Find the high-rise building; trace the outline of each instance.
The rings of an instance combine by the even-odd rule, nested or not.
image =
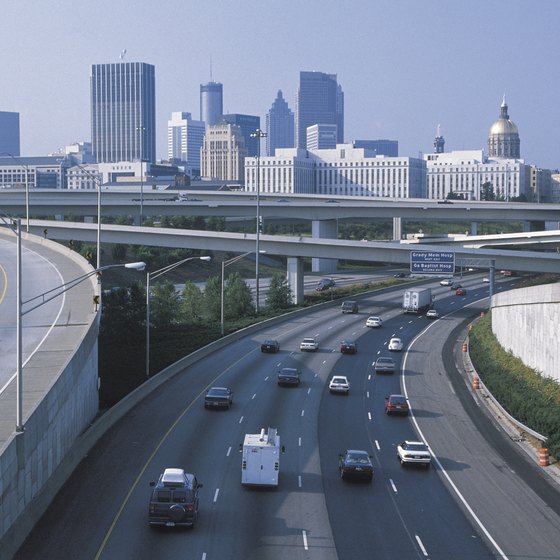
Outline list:
[[[314,150],[331,149],[336,148],[337,142],[337,124],[316,124],[307,128],[307,137],[306,141],[308,150]]]
[[[434,153],[438,153],[437,154],[446,152],[445,151],[445,140],[441,133],[440,129],[440,125],[438,123],[437,129],[436,136],[434,140]]]
[[[168,159],[173,162],[179,162],[185,164],[189,175],[194,176],[199,176],[201,167],[200,162],[200,151],[203,144],[205,131],[205,123],[201,121],[192,120],[191,113],[185,112],[173,112],[171,120],[168,121]]]
[[[354,148],[361,148],[372,151],[377,155],[382,155],[390,157],[398,157],[398,141],[395,140],[380,139],[376,140],[354,140],[352,144]]]
[[[260,117],[256,116],[240,114],[227,114],[222,116],[222,122],[237,125],[240,129],[244,139],[248,157],[255,157],[259,154],[258,149],[258,143],[261,139],[256,137],[251,137],[251,134],[260,128]]]
[[[243,135],[239,126],[227,123],[223,123],[207,127],[201,154],[201,176],[208,179],[226,181],[244,182],[244,164],[247,153]]]
[[[19,113],[15,112],[10,112],[0,111],[0,153],[8,153],[14,156],[20,156],[20,134]]]
[[[501,105],[501,110],[499,118],[493,123],[490,129],[488,143],[488,153],[489,157],[500,158],[509,158],[520,159],[520,140],[518,128],[510,119],[508,113],[508,106],[506,102],[505,93]]]
[[[206,84],[200,84],[200,120],[206,123],[206,126],[214,125],[219,123],[223,112],[223,84],[212,81]]]
[[[155,99],[155,67],[148,63],[117,63],[92,65],[90,82],[91,95],[92,150],[96,162],[112,162],[141,160],[155,162],[156,152]]]
[[[342,89],[338,84],[336,75],[317,72],[300,71],[300,82],[296,98],[296,112],[295,121],[296,147],[306,149],[307,128],[315,124],[337,124],[337,143],[343,143],[344,133],[344,95]]]
[[[266,116],[266,152],[267,156],[273,156],[276,148],[290,148],[294,147],[294,114],[283,97],[281,89],[279,90],[276,98]]]

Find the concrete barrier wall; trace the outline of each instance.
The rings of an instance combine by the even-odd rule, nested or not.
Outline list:
[[[494,295],[492,299],[492,330],[502,346],[524,362],[529,367],[538,371],[544,376],[553,378],[560,383],[560,363],[558,357],[559,347],[557,334],[560,324],[560,283],[555,283],[514,290]]]
[[[24,431],[7,434],[0,452],[0,546],[2,558],[8,558],[15,552],[38,518],[35,507],[49,491],[53,476],[79,437],[89,426],[98,412],[98,342],[99,312],[95,310],[92,301],[97,282],[95,276],[71,290],[73,297],[68,291],[66,305],[70,305],[72,320],[65,323],[65,328],[45,341],[40,349],[23,368],[23,415]],[[24,246],[42,254],[72,279],[92,271],[88,262],[76,253],[56,243],[31,236],[25,236]],[[9,423],[15,430],[15,381],[1,397],[0,409],[4,416],[13,416],[13,423]]]

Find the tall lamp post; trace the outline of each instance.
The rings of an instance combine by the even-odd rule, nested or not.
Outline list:
[[[159,277],[173,269],[189,261],[195,260],[210,261],[212,257],[208,256],[203,256],[201,257],[189,257],[161,268],[152,272],[147,272],[146,281],[146,346],[145,365],[146,377],[149,377],[150,373],[149,365],[150,367],[150,281]]]
[[[256,200],[256,238],[255,261],[255,283],[256,297],[255,308],[257,315],[259,312],[259,256],[261,224],[260,207],[260,163],[261,139],[268,135],[260,129],[256,129],[249,137],[257,139],[256,174],[256,189],[257,193]]]
[[[0,155],[6,155],[12,158],[15,162],[24,167],[25,171],[25,187],[26,203],[25,201],[26,209],[26,232],[29,233],[29,185],[28,181],[29,171],[29,167],[18,159],[19,158],[8,152],[4,152]]]
[[[140,161],[141,165],[140,170],[140,184],[141,188],[140,195],[140,226],[144,225],[143,224],[144,211],[143,207],[144,203],[143,190],[143,147],[145,127],[141,126],[135,129],[140,132]]]
[[[23,414],[22,397],[23,393],[22,366],[22,323],[23,317],[32,311],[60,296],[67,291],[80,284],[92,276],[107,269],[121,267],[139,270],[143,270],[146,266],[144,262],[136,262],[123,264],[109,265],[99,268],[94,269],[80,276],[44,292],[25,301],[22,301],[21,231],[21,222],[18,218],[15,223],[17,237],[16,282],[17,315],[16,320],[16,352],[17,356],[16,377],[16,391],[17,395],[16,414],[16,431],[19,432],[23,431]],[[29,306],[24,311],[23,306]]]

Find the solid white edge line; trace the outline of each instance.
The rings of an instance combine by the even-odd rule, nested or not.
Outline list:
[[[308,550],[308,545],[306,532],[307,531],[303,530],[302,531],[303,540],[304,550]]]
[[[416,540],[424,555],[424,556],[428,556],[428,554],[419,536],[417,535],[415,535]]]
[[[420,428],[413,413],[412,407],[410,406],[409,414],[414,425],[420,437],[428,446],[434,460],[444,476],[459,499],[463,504],[480,529],[495,548],[500,557],[504,560],[509,560],[498,544],[478,517],[458,488],[451,479],[449,475],[443,467],[439,460],[432,450],[428,442]],[[409,351],[417,340],[430,328],[437,323],[431,323],[413,338],[404,354],[401,370],[402,383],[404,396],[409,399],[406,386],[406,379],[404,372],[406,369],[406,363]],[[479,300],[461,308],[472,306],[482,300]],[[445,315],[448,316],[456,312],[452,312]]]

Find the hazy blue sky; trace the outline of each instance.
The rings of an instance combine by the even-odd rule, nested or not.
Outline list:
[[[1,9],[2,23],[0,110],[20,112],[22,155],[37,155],[54,152],[66,144],[90,139],[89,80],[91,64],[117,62],[122,49],[127,49],[126,62],[147,62],[156,66],[157,157],[167,156],[166,127],[172,111],[187,111],[199,119],[199,85],[210,80],[210,62],[212,58],[213,79],[224,84],[224,112],[260,115],[262,120],[281,88],[292,110],[300,70],[315,70],[336,74],[345,94],[345,140],[386,138],[399,140],[400,155],[417,156],[419,152],[431,152],[437,125],[441,124],[447,150],[487,148],[488,129],[499,114],[502,95],[506,93],[511,118],[520,128],[521,156],[529,163],[548,168],[560,167],[557,133],[560,129],[558,56],[560,52],[558,32],[560,0],[224,0],[49,0],[3,0]]]

